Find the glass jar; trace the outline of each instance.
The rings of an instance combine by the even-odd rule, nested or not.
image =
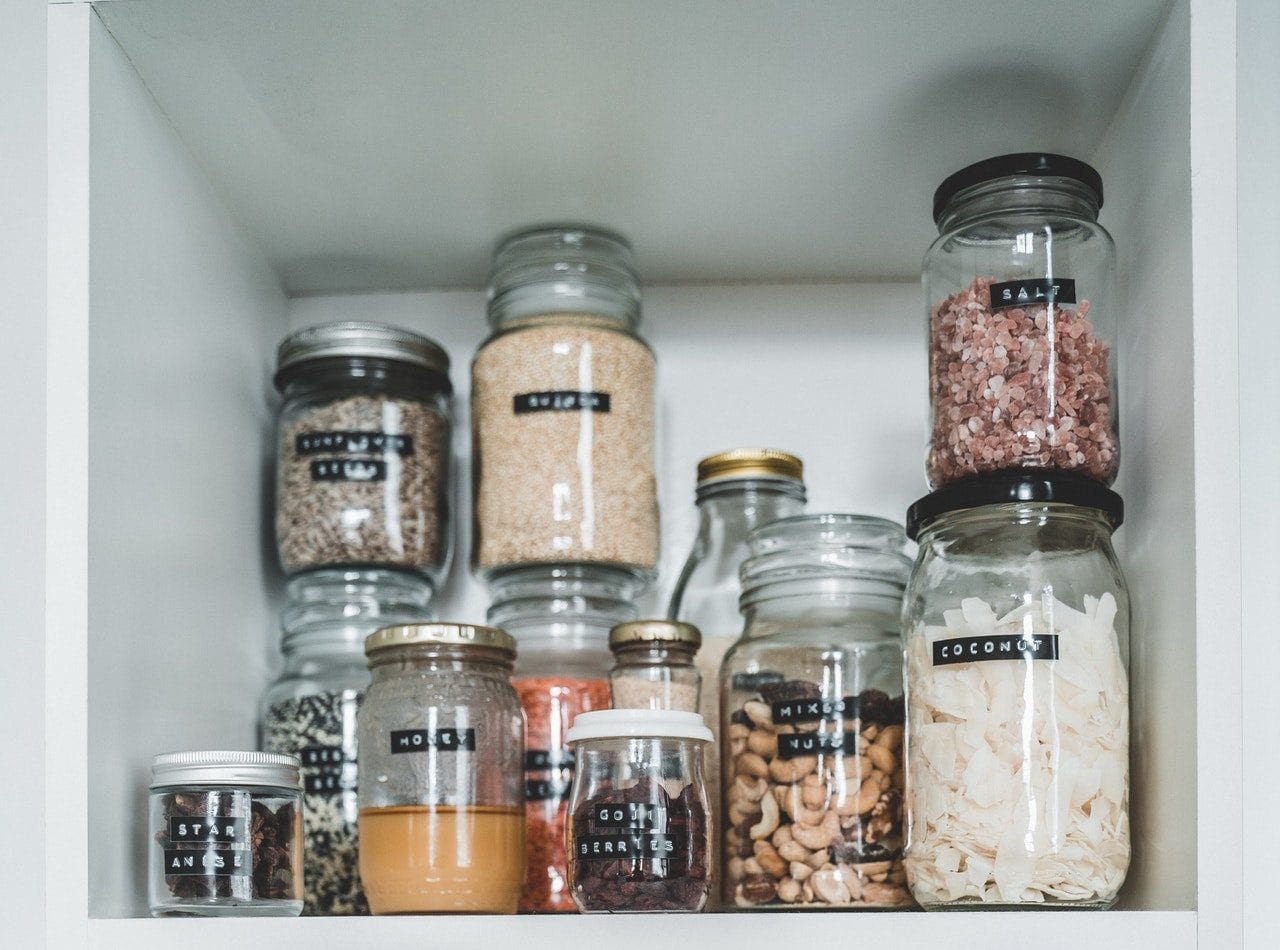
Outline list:
[[[1110,538],[1124,515],[1120,496],[1089,479],[1061,474],[1036,476],[1011,473],[934,492],[911,506],[908,531],[918,537],[919,551],[904,605],[908,715],[909,826],[906,864],[914,896],[926,908],[960,907],[1105,906],[1113,903],[1129,866],[1128,769],[1129,713],[1127,674],[1129,598]]]
[[[720,729],[720,669],[725,655],[741,634],[739,567],[749,554],[748,536],[758,526],[803,513],[806,501],[802,462],[797,456],[771,449],[742,448],[710,456],[698,462],[696,496],[700,522],[697,536],[672,594],[667,616],[696,625],[704,638],[695,660],[703,685],[698,709],[713,732],[717,749],[724,749]],[[707,782],[712,803],[715,829],[724,829],[719,753],[706,761]],[[712,852],[713,871],[719,859],[718,849]],[[712,894],[712,904],[719,904],[719,894]]]
[[[149,903],[152,916],[298,916],[303,906],[302,784],[297,757],[235,750],[164,753],[153,758],[149,802]]]
[[[568,734],[577,762],[570,802],[572,817],[568,831],[570,889],[583,912],[697,912],[705,906],[712,880],[707,860],[710,815],[702,773],[703,750],[713,738],[697,713],[627,709],[582,714]]]
[[[723,831],[724,900],[742,908],[817,909],[901,907],[909,902],[902,863],[904,772],[902,765],[903,717],[900,609],[911,561],[902,527],[890,521],[856,515],[826,514],[790,518],[757,528],[749,539],[752,555],[741,567],[744,634],[724,659],[721,677],[725,825]]]
[[[475,462],[473,567],[483,576],[519,565],[572,562],[616,565],[651,580],[657,565],[658,523],[654,461],[654,354],[635,332],[640,318],[640,293],[629,244],[621,237],[597,230],[573,226],[534,229],[509,237],[496,249],[489,284],[488,316],[493,332],[477,352],[472,367],[473,458]]]
[[[449,517],[451,394],[448,356],[432,340],[406,331],[373,323],[346,322],[313,327],[291,334],[280,344],[275,384],[283,395],[278,421],[276,539],[282,568],[289,574],[327,566],[388,567],[420,571],[434,583],[446,572],[451,545]]]
[[[608,644],[615,659],[609,675],[612,707],[698,712],[702,677],[695,666],[695,656],[701,643],[701,636],[697,628],[685,623],[663,620],[644,620],[620,624],[610,631]]]
[[[522,772],[523,718],[509,679],[515,655],[515,642],[502,630],[461,624],[434,623],[386,627],[365,640],[372,680],[359,715],[359,866],[364,888],[373,914],[450,912],[515,913],[524,874],[524,829]]]
[[[934,218],[940,234],[925,256],[923,274],[929,318],[929,361],[931,436],[926,468],[931,487],[939,487],[970,476],[1021,468],[1077,472],[1110,485],[1119,466],[1116,336],[1113,283],[1115,251],[1111,237],[1097,221],[1103,199],[1102,178],[1086,163],[1058,155],[1032,153],[1000,156],[969,166],[945,180],[934,195]]]
[[[513,683],[525,715],[525,807],[526,873],[519,909],[536,913],[577,912],[568,888],[565,830],[569,791],[574,772],[574,759],[565,737],[578,714],[610,707],[608,672],[611,657],[607,647],[609,627],[636,616],[630,599],[637,591],[631,574],[592,565],[568,565],[560,567],[523,568],[504,573],[494,586],[495,601],[488,614],[489,622],[511,633],[520,647]]]
[[[305,843],[305,915],[368,914],[368,907],[360,884],[357,856],[357,711],[370,677],[363,650],[365,637],[383,626],[427,620],[431,588],[425,579],[411,572],[370,569],[322,569],[297,575],[288,582],[282,618],[284,669],[263,697],[260,715],[261,741],[264,751],[298,756],[302,764]]]

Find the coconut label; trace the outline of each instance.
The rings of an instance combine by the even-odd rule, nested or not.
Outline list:
[[[932,645],[932,665],[939,666],[973,662],[1005,660],[1057,660],[1059,656],[1059,635],[1041,635],[1009,634],[970,636],[935,641]]]

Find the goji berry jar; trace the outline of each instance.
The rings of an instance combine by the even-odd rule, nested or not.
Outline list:
[[[928,317],[931,435],[926,467],[931,487],[997,471],[1026,468],[1074,472],[1110,485],[1120,463],[1113,241],[1097,220],[1103,201],[1102,177],[1085,162],[1055,154],[1025,153],[995,157],[964,168],[946,179],[935,193],[933,209],[939,236],[925,255],[923,271]]]

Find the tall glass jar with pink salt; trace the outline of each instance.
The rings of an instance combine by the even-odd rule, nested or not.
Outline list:
[[[1027,469],[1078,474],[1110,486],[1117,473],[1120,459],[1114,243],[1098,219],[1103,203],[1103,181],[1096,170],[1075,158],[1045,153],[1021,153],[995,157],[964,168],[944,180],[934,195],[933,213],[940,235],[925,255],[923,273],[928,315],[931,426],[926,465],[929,484],[936,488],[999,471]]]

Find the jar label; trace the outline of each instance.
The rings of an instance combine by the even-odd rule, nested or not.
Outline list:
[[[558,800],[566,798],[571,786],[572,776],[571,772],[563,776],[546,779],[526,779],[525,786],[525,796],[527,802]]]
[[[524,769],[526,773],[553,773],[541,778],[526,778],[525,784],[526,794],[526,801],[543,801],[558,800],[566,798],[571,785],[575,764],[574,754],[569,749],[530,749],[525,752],[524,761]]]
[[[736,673],[732,679],[732,686],[735,691],[752,692],[758,692],[762,686],[771,685],[777,685],[786,681],[783,673],[772,671],[762,671],[754,673]]]
[[[310,455],[332,453],[366,455],[394,455],[402,457],[415,454],[412,436],[373,431],[325,431],[321,432],[303,432],[296,436],[295,447],[298,455]]]
[[[659,830],[667,828],[668,814],[665,807],[649,803],[633,803],[603,804],[594,807],[591,816],[595,825],[601,827],[614,827],[632,830],[641,830],[646,829]]]
[[[661,833],[643,833],[581,836],[575,844],[578,859],[585,860],[620,860],[643,859],[682,860],[687,853],[687,835],[681,831]]]
[[[587,411],[601,413],[611,413],[611,397],[609,393],[586,391],[557,390],[516,394],[513,398],[514,413],[518,415],[546,411]]]
[[[168,820],[168,839],[174,842],[212,842],[245,843],[247,839],[248,820],[242,817],[171,816]]]
[[[932,662],[934,666],[998,660],[1059,660],[1059,635],[1030,636],[1022,634],[970,636],[936,641],[932,645]]]
[[[990,307],[993,311],[1014,307],[1045,305],[1052,303],[1063,304],[1073,304],[1077,303],[1075,283],[1074,279],[1062,279],[1041,278],[1026,280],[1017,280],[990,284]]]
[[[348,757],[341,746],[327,745],[311,745],[299,750],[306,794],[334,795],[346,790],[355,790],[357,786],[356,762],[354,758]]]
[[[387,466],[385,462],[377,459],[323,459],[310,462],[310,474],[313,481],[324,482],[341,481],[364,482],[387,481]]]
[[[251,853],[247,848],[211,847],[206,849],[192,850],[173,848],[164,848],[164,868],[166,876],[248,876],[251,872]]]
[[[816,733],[795,733],[778,735],[778,748],[777,757],[783,761],[803,756],[828,755],[857,755],[859,734],[855,731],[835,731]]]
[[[458,729],[452,728],[431,729],[392,730],[390,734],[391,754],[419,752],[429,750],[445,752],[462,751],[476,752],[475,728]]]
[[[525,771],[536,771],[557,768],[565,768],[572,769],[575,765],[575,757],[572,751],[567,749],[556,749],[552,750],[538,749],[533,749],[525,751],[524,766]]]
[[[857,697],[851,696],[838,699],[809,698],[784,700],[771,703],[771,717],[774,724],[788,724],[838,720],[855,717],[858,703]]]

